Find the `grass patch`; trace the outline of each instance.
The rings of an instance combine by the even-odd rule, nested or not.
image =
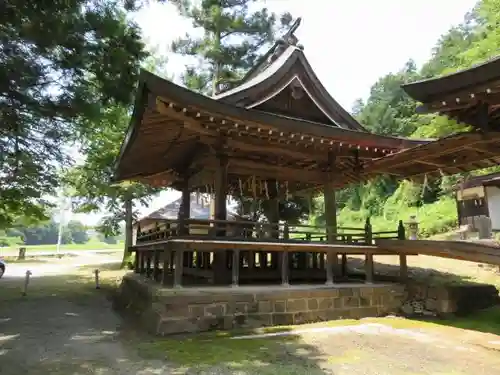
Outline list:
[[[22,295],[25,279],[20,278],[1,280],[0,284],[2,288],[2,301],[13,302],[25,299],[56,297],[74,301],[85,297],[89,297],[95,295],[96,291],[94,275],[93,271],[97,268],[100,270],[100,281],[101,291],[105,293],[114,289],[120,281],[126,271],[121,269],[119,264],[104,265],[80,267],[70,270],[67,274],[49,275],[30,279],[27,296]]]
[[[125,243],[121,242],[114,244],[109,244],[102,242],[93,241],[83,244],[62,244],[60,247],[60,251],[77,250],[90,250],[113,249],[123,249]],[[24,247],[29,251],[57,251],[57,244],[50,244],[48,245],[21,245],[13,247],[6,247],[0,248],[0,256],[2,252],[9,252],[18,251],[20,247]]]
[[[210,368],[223,368],[232,371],[244,370],[249,373],[258,373],[262,375],[281,374],[323,374],[318,364],[320,360],[325,360],[322,353],[318,352],[316,348],[305,343],[296,335],[276,337],[236,340],[231,339],[235,332],[227,333],[214,332],[174,338],[152,338],[139,340],[133,345],[140,356],[146,359],[159,359],[166,360],[183,368],[206,370]]]
[[[458,328],[493,334],[500,335],[500,306],[496,306],[472,314],[465,317],[453,317],[455,318],[437,320],[435,323],[442,325]]]

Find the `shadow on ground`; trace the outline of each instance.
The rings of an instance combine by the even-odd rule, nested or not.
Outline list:
[[[302,342],[298,336],[293,336],[239,340],[231,339],[236,334],[249,334],[255,332],[243,331],[230,333],[212,332],[199,335],[163,338],[153,337],[139,332],[112,312],[110,295],[123,273],[114,265],[100,265],[101,277],[101,289],[96,290],[91,267],[83,267],[69,274],[34,278],[31,283],[26,297],[21,296],[23,278],[2,280],[2,302],[0,306],[0,361],[3,375],[33,374],[42,375],[119,374],[194,374],[203,373],[232,374],[236,372],[243,374],[324,374],[320,367],[322,355],[315,347]]]

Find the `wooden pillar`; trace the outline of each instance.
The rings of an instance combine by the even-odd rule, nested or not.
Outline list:
[[[279,199],[277,196],[278,192],[276,192],[276,196],[270,200],[270,217],[269,219],[271,224],[270,229],[270,234],[271,238],[275,239],[279,239]],[[271,257],[271,268],[276,270],[279,269],[280,265],[278,261],[280,253],[276,252],[271,252],[270,259]],[[266,262],[267,260],[267,253],[266,255]]]
[[[182,287],[183,265],[183,256],[184,250],[179,247],[174,251],[175,263],[174,276],[174,280],[173,287],[176,288],[180,288]]]
[[[406,254],[399,253],[400,267],[400,279],[402,282],[406,282],[408,277],[407,258]],[[398,224],[398,240],[405,240],[406,237],[405,228],[402,220],[400,220]]]
[[[179,225],[178,234],[181,236],[189,234],[189,228],[186,222],[190,217],[190,203],[191,203],[189,187],[188,180],[186,177],[182,182],[182,191],[181,202],[178,215],[179,221]]]
[[[337,225],[336,214],[336,208],[335,191],[331,181],[332,176],[329,173],[329,181],[324,187],[324,199],[325,215],[327,230],[327,239],[328,243],[334,243],[336,240]],[[327,251],[327,258],[326,271],[327,279],[326,283],[331,285],[334,281],[334,276],[336,275],[338,266],[338,254],[333,251]]]
[[[368,284],[372,284],[374,279],[374,265],[373,254],[368,252],[365,256],[365,282]]]
[[[227,220],[227,170],[228,160],[226,155],[218,154],[217,157],[217,167],[215,175],[215,181],[214,218],[216,220]],[[229,284],[231,277],[228,266],[228,257],[229,251],[225,250],[215,251],[213,262],[214,282],[217,284]],[[218,227],[215,232],[217,237],[224,237],[226,234],[225,226]]]
[[[232,286],[236,288],[239,284],[239,280],[240,262],[240,252],[238,249],[234,249],[236,250],[233,250],[232,259]]]
[[[406,282],[408,278],[408,271],[407,260],[407,256],[403,254],[401,254],[399,255],[400,267],[400,274],[399,274],[401,283],[402,282]]]

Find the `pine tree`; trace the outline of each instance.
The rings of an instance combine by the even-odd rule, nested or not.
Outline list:
[[[181,15],[191,19],[194,27],[202,29],[204,33],[201,38],[188,35],[172,43],[172,50],[177,53],[198,58],[198,66],[188,66],[183,76],[184,84],[193,90],[207,94],[214,94],[221,85],[235,81],[251,68],[269,45],[273,43],[281,30],[292,22],[292,16],[288,12],[281,15],[279,21],[275,14],[270,12],[265,8],[255,11],[250,10],[250,6],[257,2],[253,0],[204,0],[197,2],[186,0],[173,0]]]
[[[82,133],[80,126],[85,124],[100,117],[102,109],[109,103],[129,105],[137,81],[140,63],[147,55],[138,27],[127,20],[125,8],[117,1],[83,0],[41,2],[30,0],[22,1],[4,0],[0,5],[0,158],[0,227],[8,226],[21,217],[42,218],[46,216],[48,204],[43,198],[54,193],[60,181],[60,169],[71,162],[66,147]],[[127,0],[125,6],[130,7],[135,5],[133,0]]]

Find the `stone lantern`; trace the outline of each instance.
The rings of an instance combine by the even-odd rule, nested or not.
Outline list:
[[[409,219],[406,224],[407,224],[408,228],[409,238],[411,240],[417,240],[418,238],[418,222],[415,215],[411,215]]]

